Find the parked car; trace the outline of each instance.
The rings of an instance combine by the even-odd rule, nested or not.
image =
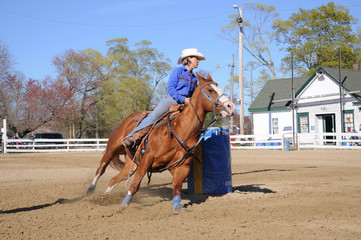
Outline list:
[[[63,139],[63,137],[61,133],[36,133],[32,135],[30,134],[26,136],[26,139],[34,140],[35,139]],[[45,142],[41,142],[37,141],[36,144],[39,145],[51,145],[60,144],[64,144],[64,143],[60,141],[52,142],[47,141]],[[57,147],[48,147],[51,148],[59,148]]]
[[[34,136],[35,134],[35,139],[40,139],[38,138],[43,139],[63,139],[63,137],[61,133],[35,133]]]

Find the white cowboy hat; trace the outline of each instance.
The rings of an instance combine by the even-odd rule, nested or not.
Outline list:
[[[179,58],[177,63],[180,64],[182,63],[183,59],[190,56],[194,56],[198,57],[199,60],[205,60],[205,58],[203,54],[198,51],[198,49],[194,48],[188,48],[190,49],[185,49],[183,50],[181,55],[180,58]]]

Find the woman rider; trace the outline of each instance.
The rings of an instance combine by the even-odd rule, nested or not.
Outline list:
[[[197,68],[200,61],[205,59],[204,55],[194,48],[190,48],[188,49],[184,49],[177,63],[184,65],[175,69],[174,69],[169,78],[167,88],[167,93],[154,110],[132,131],[128,135],[123,141],[123,145],[126,147],[133,147],[138,139],[140,139],[145,135],[145,131],[139,131],[151,125],[159,119],[163,114],[167,112],[170,106],[174,104],[183,104],[187,105],[190,103],[190,99],[197,85],[197,78],[193,70]]]

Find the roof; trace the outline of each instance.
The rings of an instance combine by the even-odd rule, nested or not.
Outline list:
[[[250,112],[269,111],[282,110],[286,110],[289,103],[288,101],[275,102],[271,104],[271,101],[289,99],[291,99],[292,91],[292,78],[286,78],[282,79],[276,79],[267,81],[262,89],[248,109]],[[330,78],[338,84],[339,74],[339,68],[321,67],[311,76],[294,77],[294,81],[295,93],[296,97],[314,78],[317,72],[321,71],[328,75]],[[341,78],[343,81],[345,77],[347,77],[344,83],[344,87],[346,91],[361,91],[361,71],[347,70],[342,69],[341,74]],[[352,94],[361,101],[361,94]]]
[[[250,106],[249,109],[250,112],[260,111],[281,110],[286,108],[287,101],[271,103],[271,100],[275,100],[290,99],[292,92],[292,81],[291,77],[286,79],[276,79],[267,81],[265,85]],[[304,76],[302,77],[298,77],[294,78],[294,82],[295,92],[299,90],[306,82],[309,78],[309,76]]]
[[[346,70],[342,69],[341,72],[341,78],[343,81],[345,77],[347,77],[343,85],[346,91],[360,91],[361,89],[361,71],[350,70]],[[333,77],[333,80],[337,81],[338,84],[339,74],[339,69],[336,68],[326,67],[321,68],[322,69],[327,73],[328,73],[331,78]],[[357,93],[358,97],[360,97],[361,95],[360,96],[361,93]]]

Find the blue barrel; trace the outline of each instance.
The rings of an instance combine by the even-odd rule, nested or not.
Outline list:
[[[285,151],[290,151],[290,141],[285,141]]]
[[[188,179],[188,192],[191,193],[215,195],[225,194],[231,192],[232,192],[232,177],[231,164],[230,141],[229,129],[215,128],[211,128],[204,134],[204,138],[197,149],[195,155]]]

